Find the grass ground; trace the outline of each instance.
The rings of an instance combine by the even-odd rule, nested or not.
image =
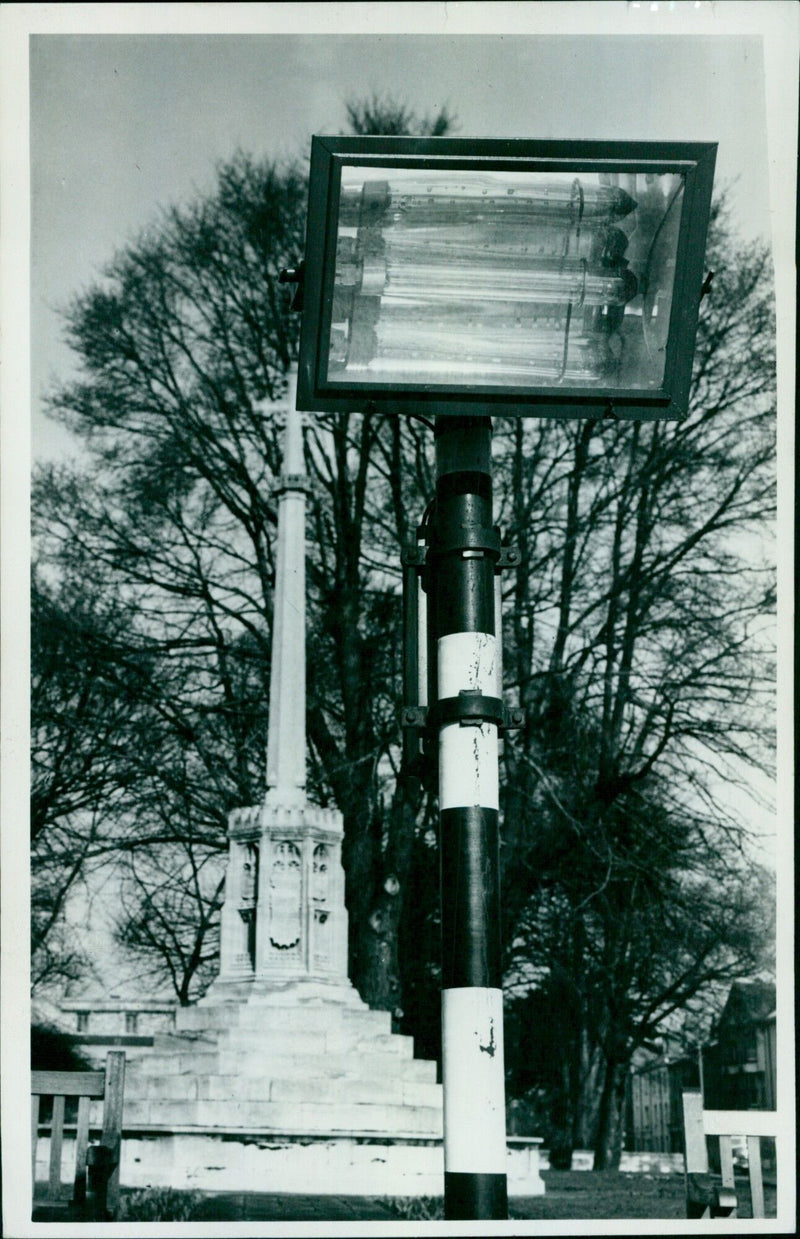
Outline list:
[[[120,1220],[279,1220],[283,1221],[432,1220],[442,1217],[441,1199],[392,1200],[363,1197],[340,1197],[251,1193],[196,1193],[154,1190],[150,1192],[124,1193]],[[511,1219],[569,1220],[590,1219],[680,1219],[685,1217],[684,1184],[683,1175],[622,1174],[618,1172],[564,1171],[544,1171],[545,1195],[510,1200]],[[747,1178],[737,1179],[736,1188],[740,1203],[739,1217],[751,1217]],[[775,1188],[768,1185],[765,1190],[767,1217],[775,1216],[776,1203]]]
[[[544,1171],[545,1195],[510,1201],[510,1215],[516,1218],[539,1219],[660,1218],[685,1218],[684,1180],[682,1175],[623,1174],[613,1171]]]
[[[563,1171],[543,1171],[546,1193],[538,1197],[512,1198],[508,1204],[511,1219],[544,1220],[613,1219],[685,1219],[684,1179],[682,1175],[632,1174],[615,1172]],[[391,1202],[406,1217],[443,1217],[441,1201],[425,1203],[421,1210],[411,1202]],[[739,1217],[752,1217],[748,1180],[737,1179],[736,1188],[739,1205]],[[765,1209],[768,1217],[776,1215],[776,1197],[774,1188],[767,1185],[765,1189]]]

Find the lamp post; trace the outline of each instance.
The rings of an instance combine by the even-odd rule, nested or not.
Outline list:
[[[303,268],[286,276],[303,284],[297,406],[317,412],[363,409],[435,419],[436,489],[432,514],[405,557],[407,646],[405,724],[427,735],[427,755],[438,758],[442,917],[442,1020],[446,1218],[506,1218],[507,1212],[498,824],[500,734],[521,719],[503,705],[497,576],[515,560],[492,522],[491,416],[676,418],[687,410],[716,146],[712,144],[577,143],[492,140],[325,137],[312,142],[306,255]]]
[[[501,634],[496,630],[494,576],[501,547],[492,522],[491,427],[490,418],[439,418],[436,425],[436,497],[428,554],[436,652],[436,695],[431,714],[437,732],[442,951],[442,1023],[445,1175],[445,1209],[448,1219],[507,1217],[506,1154],[498,822],[499,802],[498,735],[503,715],[499,649]]]

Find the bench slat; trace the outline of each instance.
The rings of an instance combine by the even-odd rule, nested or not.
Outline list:
[[[34,1093],[31,1099],[31,1145],[32,1167],[32,1191],[35,1191],[36,1177],[36,1151],[38,1136],[38,1122],[40,1103],[40,1097]]]
[[[750,1183],[753,1219],[765,1217],[765,1208],[761,1159],[760,1136],[747,1136],[748,1158],[748,1169]]]
[[[49,1071],[31,1071],[31,1092],[38,1095],[83,1096],[101,1099],[104,1095],[105,1072],[71,1072]]]
[[[88,1096],[80,1096],[78,1104],[75,1155],[75,1174],[73,1198],[77,1204],[83,1204],[86,1198],[87,1177],[86,1160],[88,1143],[90,1110],[91,1102]]]
[[[720,1159],[721,1179],[723,1187],[733,1189],[735,1185],[734,1182],[734,1168],[733,1163],[732,1140],[731,1135],[721,1135],[719,1139]]]
[[[125,1066],[126,1057],[124,1051],[110,1051],[106,1057],[105,1084],[103,1114],[103,1129],[101,1137],[101,1143],[111,1148],[115,1158],[114,1168],[108,1183],[107,1208],[115,1214],[119,1203],[120,1154],[124,1092]]]
[[[703,1127],[707,1135],[771,1136],[775,1137],[777,1133],[777,1115],[775,1111],[759,1111],[755,1110],[737,1111],[702,1110]]]
[[[685,1157],[686,1174],[708,1174],[708,1163],[703,1120],[702,1097],[699,1091],[691,1091],[683,1092]]]
[[[61,1185],[61,1164],[65,1099],[63,1095],[56,1095],[53,1099],[53,1111],[50,1144],[49,1177],[48,1193],[51,1199],[57,1199],[60,1193]]]

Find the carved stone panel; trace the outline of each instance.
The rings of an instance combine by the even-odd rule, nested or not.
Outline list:
[[[288,840],[274,843],[269,880],[269,944],[273,951],[295,957],[299,952],[302,933],[302,859],[300,851],[296,844]]]
[[[311,959],[312,967],[325,970],[331,964],[331,933],[333,925],[333,909],[331,900],[332,860],[330,849],[326,844],[320,843],[314,847],[312,858],[311,905],[312,925],[312,940]]]
[[[245,847],[242,869],[241,886],[241,907],[246,908],[254,906],[256,902],[258,885],[257,879],[258,873],[259,854],[258,845],[254,843],[248,843]]]

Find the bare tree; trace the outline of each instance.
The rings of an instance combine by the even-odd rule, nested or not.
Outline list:
[[[724,781],[746,787],[748,770],[771,772],[774,579],[769,545],[774,506],[774,336],[768,256],[762,247],[738,247],[717,207],[708,262],[721,276],[701,319],[692,412],[680,425],[585,422],[564,426],[514,428],[509,432],[508,509],[523,555],[510,591],[507,665],[529,718],[522,742],[509,741],[504,834],[504,901],[510,951],[516,936],[571,988],[582,1032],[572,1046],[568,1070],[574,1140],[592,1109],[582,1083],[593,1078],[592,1056],[600,1054],[602,1070],[593,1142],[599,1169],[618,1161],[622,1091],[632,1051],[675,1009],[711,983],[755,966],[769,938],[769,891],[747,849],[748,824],[725,803]],[[559,909],[559,933],[526,932],[554,897]]]
[[[774,478],[772,329],[768,261],[758,248],[743,250],[719,217],[708,263],[717,272],[701,321],[692,415],[678,426],[585,421],[498,423],[496,463],[499,520],[521,552],[519,567],[505,582],[507,687],[528,710],[526,731],[506,744],[503,892],[509,969],[532,965],[579,1023],[575,1043],[565,1038],[565,1123],[593,1113],[599,1166],[613,1162],[618,1141],[620,1078],[638,1038],[648,1038],[676,1005],[752,959],[766,933],[742,879],[747,830],[720,801],[719,775],[770,764],[769,613],[773,597],[768,540]],[[104,667],[107,682],[133,695],[147,722],[147,737],[135,752],[136,780],[113,837],[89,840],[87,854],[128,856],[129,942],[144,951],[156,950],[147,921],[179,914],[183,927],[163,962],[186,998],[199,990],[214,942],[217,891],[197,886],[191,916],[174,906],[175,883],[154,887],[144,850],[164,847],[175,875],[185,863],[209,874],[225,843],[226,812],[263,796],[276,519],[272,491],[280,470],[281,417],[276,407],[296,345],[297,326],[278,272],[298,261],[303,244],[305,189],[303,173],[239,155],[219,169],[215,192],[165,216],[112,260],[102,280],[73,302],[66,321],[83,372],[54,396],[50,410],[80,433],[91,461],[79,476],[51,469],[41,487],[42,555],[109,585],[135,618]],[[310,494],[308,714],[309,780],[316,797],[343,810],[351,976],[368,1002],[400,1013],[404,979],[418,1017],[435,974],[435,905],[436,843],[428,833],[430,796],[403,759],[399,738],[399,551],[432,494],[432,442],[423,425],[355,412],[314,418],[305,435]],[[420,123],[403,107],[376,100],[350,111],[357,132],[398,132],[411,124],[445,133],[448,115]],[[429,950],[409,967],[412,933],[422,927]]]
[[[89,448],[91,482],[53,470],[46,478],[48,553],[91,563],[130,598],[138,619],[130,648],[117,651],[122,667],[145,653],[149,662],[137,688],[153,719],[153,740],[193,756],[195,818],[222,847],[225,815],[232,805],[253,803],[262,796],[271,628],[275,510],[272,493],[280,468],[281,421],[271,404],[283,391],[298,328],[277,275],[301,254],[305,192],[301,174],[239,156],[220,168],[215,193],[187,208],[166,212],[157,226],[114,258],[100,283],[75,300],[67,313],[68,336],[84,368],[78,380],[55,394],[50,409],[74,428]],[[399,1009],[397,932],[420,792],[400,766],[396,721],[399,536],[406,532],[409,478],[401,482],[400,459],[416,434],[355,415],[321,420],[309,429],[307,455],[314,486],[309,517],[316,544],[309,565],[309,727],[311,784],[319,799],[337,802],[345,817],[344,857],[351,928],[351,976],[373,1005]],[[125,850],[161,840],[148,815],[172,766],[151,746],[152,770],[137,786],[134,827],[126,832]],[[165,831],[179,837],[185,818],[179,810]],[[412,446],[424,475],[424,451]]]
[[[218,970],[219,946],[219,918],[224,882],[224,864],[219,852],[195,844],[189,836],[178,842],[125,855],[118,871],[120,911],[117,918],[115,937],[127,954],[141,962],[140,979],[158,985],[167,982],[183,1006],[200,997]]]
[[[97,583],[68,572],[47,581],[41,568],[33,574],[31,590],[31,854],[32,876],[31,921],[32,976],[35,987],[78,975],[85,963],[79,943],[63,921],[67,898],[85,874],[92,853],[102,848],[110,822],[122,813],[135,770],[129,756],[142,726],[142,710],[130,691],[131,677],[120,674],[111,650],[130,621],[125,608],[112,593],[96,589]]]

